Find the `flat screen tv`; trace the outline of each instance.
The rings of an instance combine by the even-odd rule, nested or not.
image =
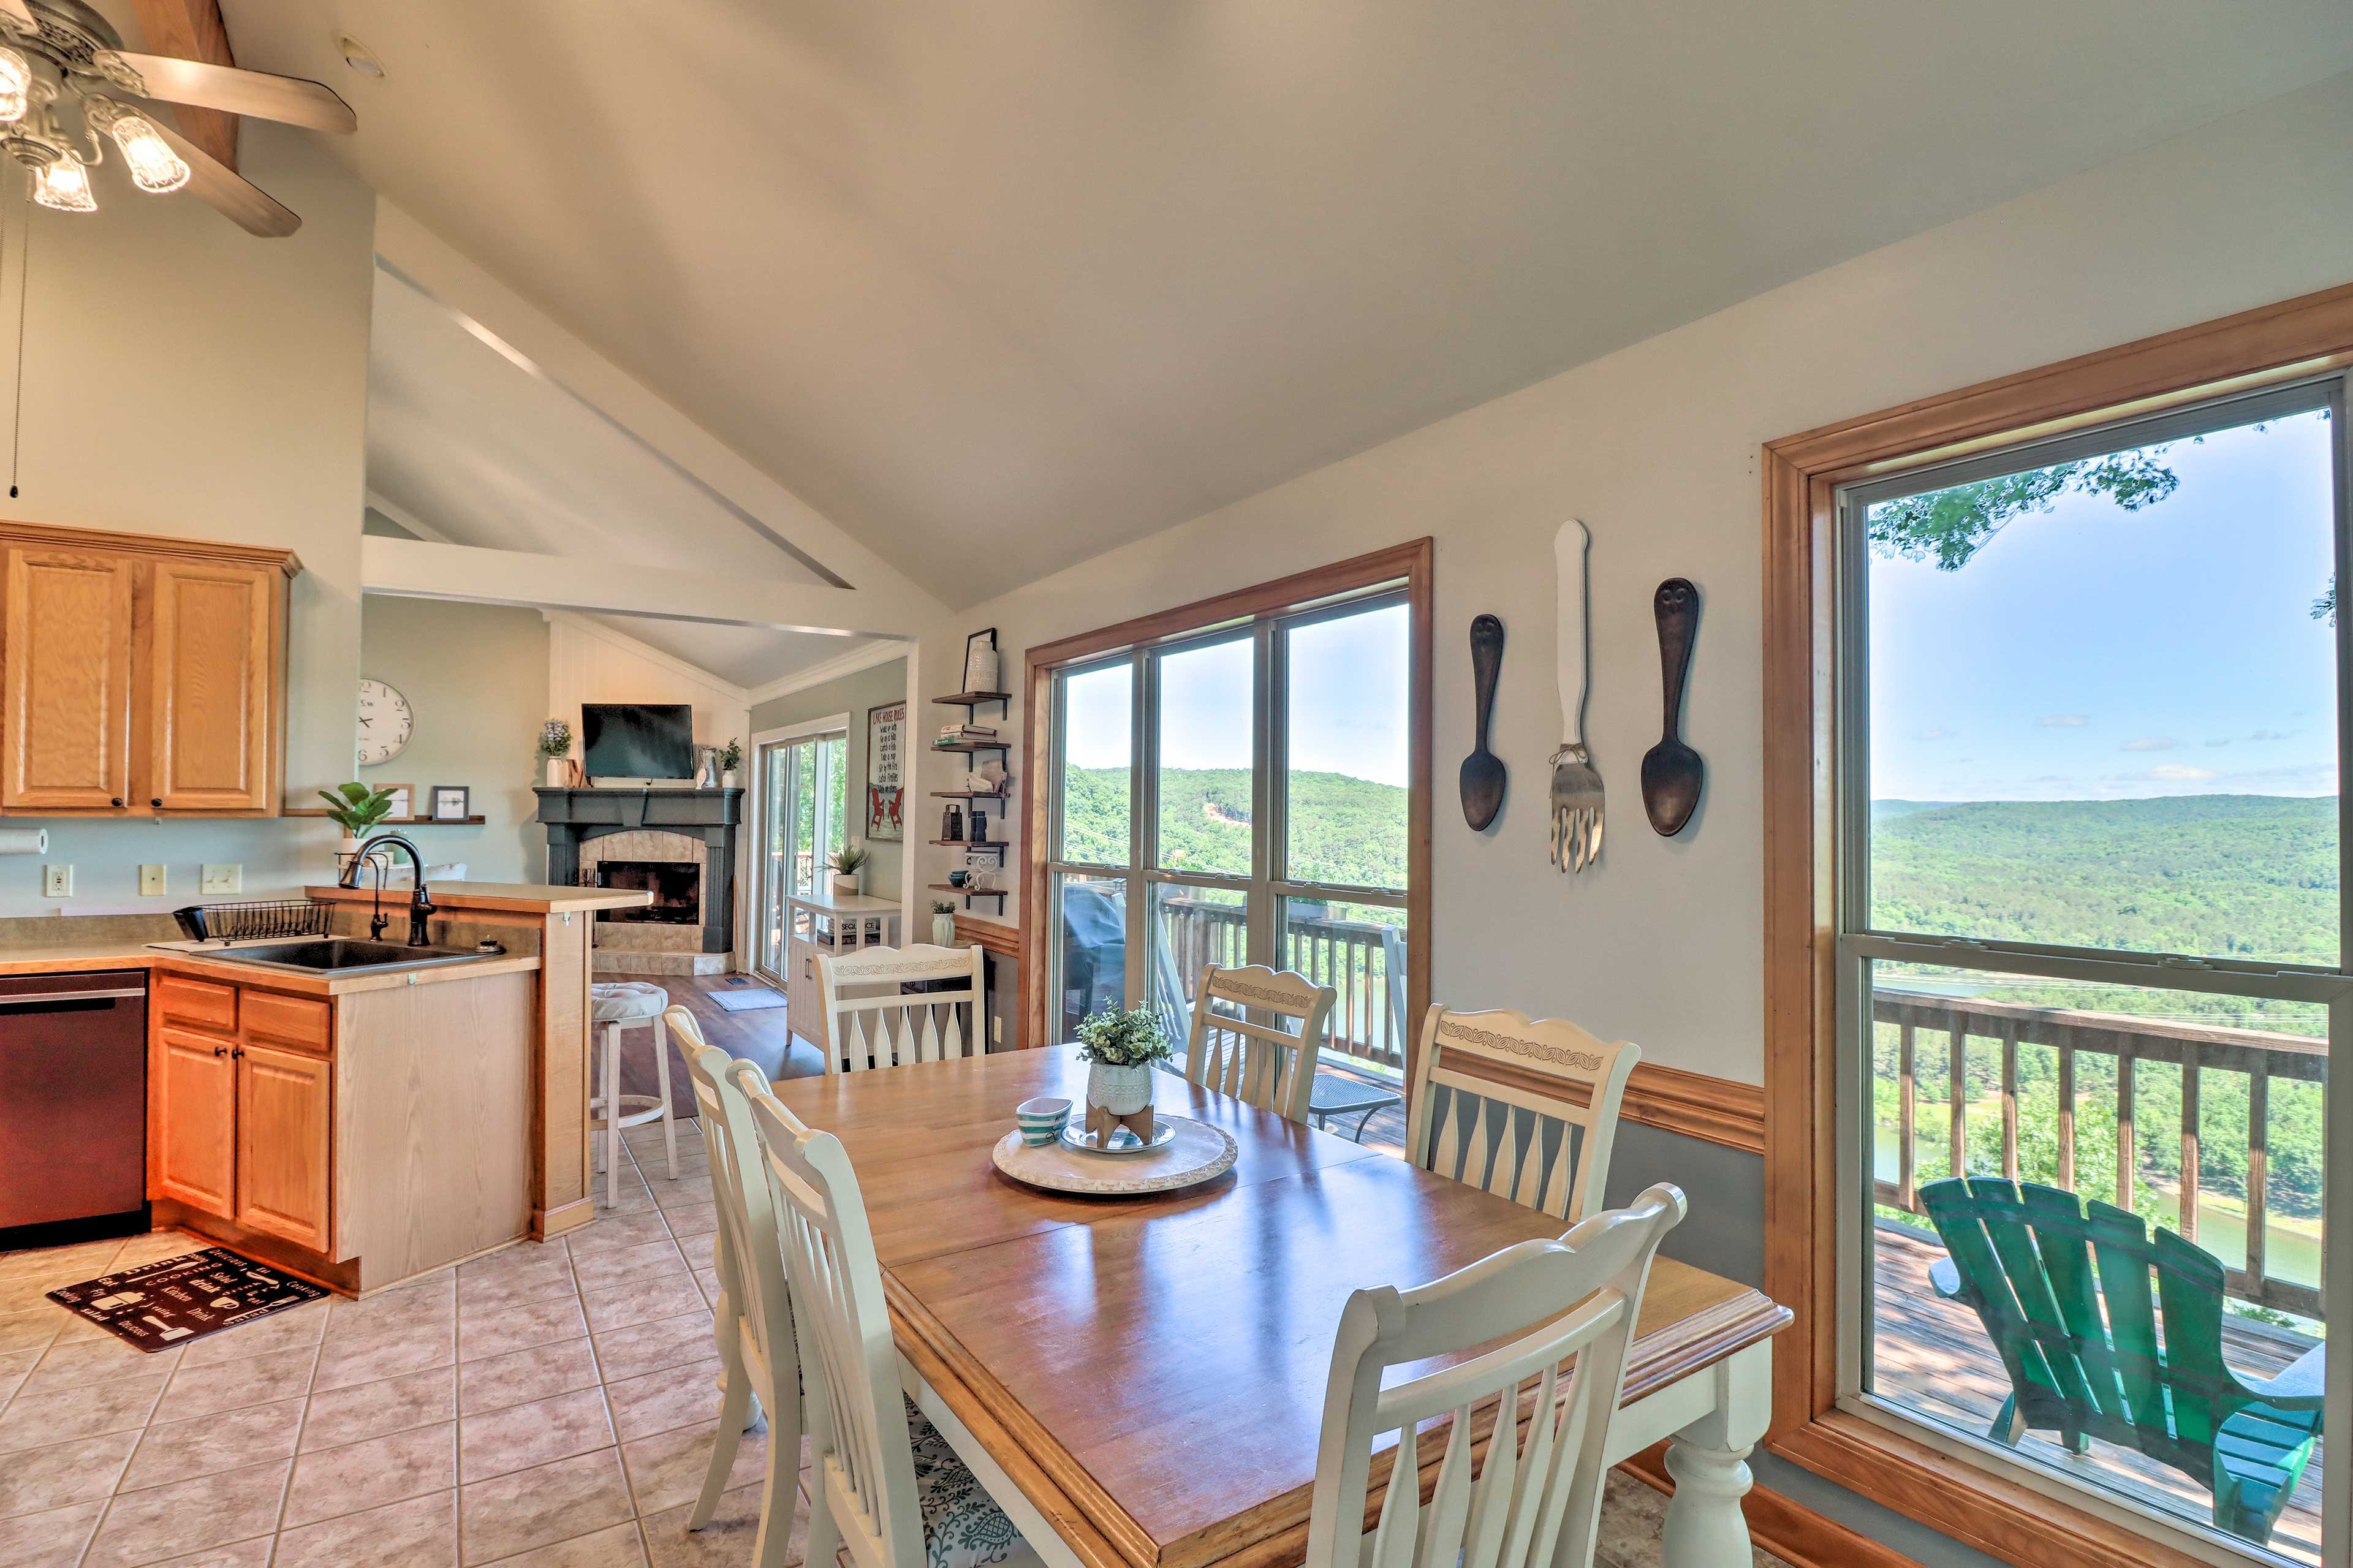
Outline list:
[[[695,773],[691,707],[684,704],[584,704],[581,710],[586,773],[592,778],[691,778]]]

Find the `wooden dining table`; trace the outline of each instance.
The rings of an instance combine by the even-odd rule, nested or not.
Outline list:
[[[907,1391],[1047,1561],[1062,1568],[1284,1568],[1302,1560],[1335,1327],[1353,1290],[1428,1282],[1518,1241],[1561,1234],[1560,1220],[1166,1074],[1157,1079],[1156,1110],[1222,1127],[1238,1143],[1233,1169],[1194,1190],[1141,1197],[1079,1198],[1030,1188],[998,1173],[990,1155],[1023,1099],[1057,1094],[1082,1104],[1085,1070],[1067,1049],[1040,1049],[776,1082],[774,1091],[798,1117],[842,1140],[868,1208]],[[1662,1257],[1653,1265],[1609,1448],[1613,1464],[1665,1438],[1676,1490],[1666,1515],[1667,1568],[1748,1563],[1748,1539],[1739,1500],[1750,1486],[1746,1458],[1768,1418],[1770,1338],[1791,1316],[1756,1289]]]

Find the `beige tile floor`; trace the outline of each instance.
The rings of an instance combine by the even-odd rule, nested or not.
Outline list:
[[[713,1218],[700,1138],[681,1129],[680,1179],[667,1177],[658,1125],[633,1129],[619,1204],[565,1240],[520,1246],[362,1301],[320,1301],[150,1356],[45,1302],[46,1290],[203,1246],[181,1233],[0,1256],[0,1568],[737,1568],[749,1563],[761,1498],[765,1436],[745,1435],[719,1520],[698,1535],[684,1527],[707,1465],[718,1404],[709,1310]],[[1653,1568],[1661,1500],[1641,1483],[1613,1476],[1599,1561],[1610,1568]],[[1780,1568],[1760,1550],[1757,1568]]]

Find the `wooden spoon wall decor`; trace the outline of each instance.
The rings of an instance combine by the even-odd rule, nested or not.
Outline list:
[[[1461,766],[1460,788],[1466,822],[1474,832],[1486,830],[1499,814],[1508,777],[1504,763],[1489,750],[1489,731],[1504,638],[1504,624],[1493,614],[1482,614],[1474,618],[1469,630],[1474,678],[1475,744]]]
[[[1690,581],[1678,577],[1663,581],[1654,594],[1654,611],[1661,649],[1663,693],[1662,739],[1641,760],[1641,781],[1646,813],[1653,829],[1662,837],[1673,837],[1688,824],[1699,803],[1704,781],[1704,763],[1700,755],[1679,738],[1679,723],[1700,609],[1700,593]]]

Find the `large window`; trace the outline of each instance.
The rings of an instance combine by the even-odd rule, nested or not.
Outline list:
[[[2344,382],[2333,376],[1844,486],[1835,493],[1839,673],[1835,1016],[1845,1131],[1841,1407],[2097,1507],[2201,1557],[2344,1563],[2348,1542],[2324,1540],[2328,1447],[2320,1408],[2332,1307],[2324,1290],[2330,1044],[2348,1026],[2340,787],[2348,640],[2336,606],[2346,548]]]
[[[1198,621],[1166,616],[1132,636],[1122,627],[1078,640],[1071,657],[1033,653],[1034,772],[1049,781],[1045,845],[1032,864],[1032,931],[1044,938],[1032,1025],[1065,1040],[1088,1011],[1108,1004],[1155,1006],[1173,1037],[1183,1038],[1202,966],[1260,963],[1295,970],[1335,989],[1328,1069],[1396,1085],[1403,1080],[1424,935],[1417,916],[1428,876],[1414,849],[1415,792],[1428,792],[1427,744],[1417,672],[1425,668],[1427,551],[1415,547],[1338,569],[1290,596],[1282,584],[1204,606]]]

